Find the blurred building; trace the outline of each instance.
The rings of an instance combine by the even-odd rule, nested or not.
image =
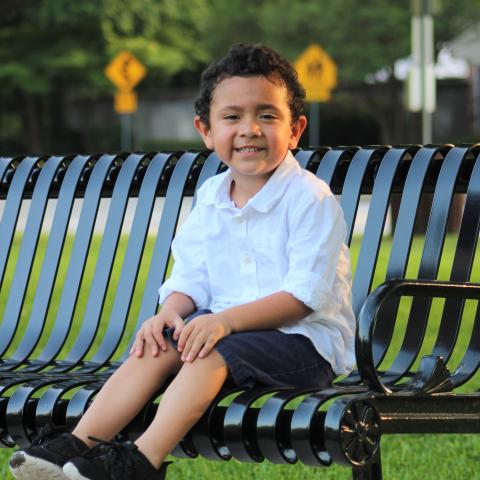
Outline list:
[[[471,101],[472,109],[472,119],[475,131],[480,134],[480,24],[478,26],[467,31],[454,41],[452,42],[451,47],[452,53],[457,57],[462,58],[468,62],[470,69]]]

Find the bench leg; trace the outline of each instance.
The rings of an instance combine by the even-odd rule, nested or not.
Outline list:
[[[352,467],[352,476],[353,480],[382,480],[382,475],[381,458],[380,449],[379,447],[371,463],[366,467]]]

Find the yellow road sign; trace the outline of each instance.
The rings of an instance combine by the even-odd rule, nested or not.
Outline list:
[[[122,114],[127,114],[134,113],[137,108],[137,96],[135,92],[129,91],[119,91],[115,94],[114,101],[114,107],[116,112]]]
[[[121,90],[115,94],[115,100],[114,105],[116,113],[134,113],[137,109],[137,94],[134,92],[129,92]]]
[[[317,44],[312,44],[302,53],[295,63],[295,67],[300,81],[306,90],[306,98],[307,102],[324,102],[329,100],[331,96],[331,90],[337,85],[337,69],[336,65],[329,55]]]
[[[146,69],[133,54],[125,50],[120,53],[109,63],[105,69],[105,74],[120,90],[127,91],[131,91],[140,81],[146,75]]]

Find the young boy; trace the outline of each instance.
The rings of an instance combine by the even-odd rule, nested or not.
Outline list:
[[[172,246],[175,262],[171,277],[160,288],[161,312],[144,322],[135,339],[130,357],[106,383],[73,432],[48,436],[30,447],[15,453],[10,461],[11,470],[17,479],[162,479],[166,472],[164,459],[203,414],[228,377],[239,385],[265,384],[274,386],[321,387],[329,384],[337,374],[347,373],[353,366],[354,319],[350,301],[350,275],[348,251],[344,244],[345,226],[341,209],[326,184],[299,166],[290,150],[296,148],[307,122],[302,112],[304,92],[290,63],[265,46],[240,44],[232,47],[224,58],[213,64],[203,73],[194,123],[207,147],[214,150],[229,169],[206,182],[199,191],[196,205],[178,233]],[[124,428],[173,372],[176,376],[163,395],[153,422],[134,443],[101,443],[89,450],[100,439],[109,440]]]

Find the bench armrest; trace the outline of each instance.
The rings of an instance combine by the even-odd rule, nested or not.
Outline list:
[[[356,351],[357,367],[364,382],[371,390],[387,394],[393,394],[392,390],[383,383],[374,361],[372,344],[373,340],[373,334],[379,313],[383,304],[388,300],[404,296],[437,298],[480,299],[480,284],[429,280],[413,280],[396,279],[385,282],[375,289],[366,299],[359,314],[356,336]],[[418,380],[409,384],[408,394],[422,393],[422,378],[426,380],[437,374],[439,369],[445,369],[443,358],[427,356],[422,361],[418,375]]]

